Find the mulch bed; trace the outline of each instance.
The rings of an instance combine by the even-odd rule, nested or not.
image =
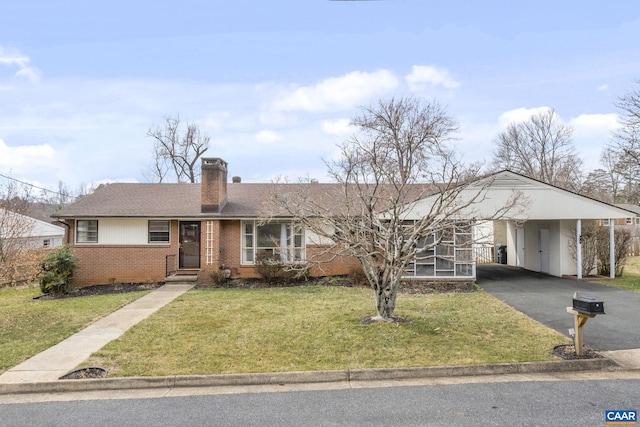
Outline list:
[[[72,292],[65,294],[56,295],[52,294],[43,294],[36,297],[34,299],[46,300],[98,295],[123,293],[146,290],[153,290],[163,285],[163,282],[155,282],[151,283],[123,283],[99,285],[95,285],[91,286],[74,288]]]
[[[288,282],[268,283],[259,279],[230,279],[220,284],[198,284],[197,288],[228,288],[249,289],[304,286],[332,286],[369,288],[369,285],[354,285],[349,278],[342,276],[333,276],[331,277],[315,277],[303,282]],[[151,283],[123,283],[96,285],[74,288],[71,293],[58,295],[50,294],[41,294],[33,299],[47,300],[130,292],[145,290],[152,290],[164,285],[164,282],[155,282]],[[413,281],[403,283],[399,291],[400,294],[411,295],[458,292],[463,293],[477,291],[475,284],[464,282],[425,282]]]
[[[573,344],[565,344],[554,347],[553,352],[556,356],[566,360],[574,360],[587,359],[602,358],[604,357],[593,350],[585,346],[583,348],[583,356],[578,356],[575,351],[575,348]]]
[[[109,372],[105,368],[97,367],[87,367],[75,370],[64,375],[59,378],[60,380],[77,379],[82,379],[105,378]]]
[[[235,288],[244,289],[265,288],[307,286],[335,286],[350,287],[369,288],[369,284],[363,285],[355,285],[349,278],[342,276],[332,276],[330,277],[315,277],[303,282],[286,282],[268,283],[258,279],[231,279],[219,284],[200,284],[196,287],[203,288]],[[462,293],[477,291],[477,287],[473,283],[467,282],[438,282],[410,281],[403,282],[398,293],[407,295],[418,294],[447,293],[457,292]]]

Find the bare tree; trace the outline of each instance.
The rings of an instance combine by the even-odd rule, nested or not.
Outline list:
[[[477,177],[477,171],[467,168],[446,145],[458,128],[456,121],[435,102],[423,104],[412,97],[379,101],[377,105],[366,108],[351,122],[359,131],[340,146],[340,158],[327,162],[330,174],[337,185],[327,186],[320,198],[312,189],[319,184],[310,183],[308,188],[292,187],[299,190],[273,192],[271,200],[273,204],[269,209],[273,215],[288,215],[325,243],[328,249],[318,257],[326,260],[328,253],[338,256],[348,255],[358,259],[374,292],[377,312],[371,319],[389,321],[401,319],[394,316],[397,292],[407,267],[436,247],[456,228],[470,230],[470,221],[461,219],[464,211],[481,197],[480,191],[469,197],[460,197],[466,188],[467,177]]]
[[[153,158],[150,173],[152,180],[156,182],[163,182],[170,176],[179,182],[188,182],[195,183],[199,177],[199,159],[208,149],[210,137],[202,133],[197,125],[192,122],[186,124],[186,128],[182,134],[180,118],[177,114],[175,117],[165,116],[164,126],[156,126],[149,129],[147,135],[154,139]]]
[[[528,121],[511,123],[506,130],[500,133],[494,138],[495,148],[492,164],[493,170],[508,169],[547,183],[571,190],[578,190],[581,181],[583,160],[578,157],[572,142],[573,127],[561,124],[559,116],[551,109],[533,115]]]
[[[621,127],[613,134],[613,142],[608,149],[616,156],[616,167],[620,174],[624,177],[625,185],[624,191],[626,200],[625,201],[629,203],[636,203],[640,202],[640,184],[637,177],[640,176],[640,89],[635,89],[630,91],[618,99],[616,105],[622,113],[620,120]],[[636,83],[640,84],[640,80]]]
[[[29,191],[29,186],[20,187],[16,181],[9,181],[0,193],[0,284],[13,283],[17,277],[22,278],[32,272],[35,278],[37,260],[30,253],[30,236],[36,220],[26,215],[30,206]]]

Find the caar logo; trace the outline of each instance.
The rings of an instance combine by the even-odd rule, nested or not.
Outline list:
[[[637,411],[635,410],[605,410],[605,420],[607,425],[638,425]]]

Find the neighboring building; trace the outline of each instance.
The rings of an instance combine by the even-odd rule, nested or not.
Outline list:
[[[640,217],[628,217],[614,220],[615,227],[621,227],[629,231],[631,235],[631,241],[629,249],[629,255],[635,256],[640,254]],[[640,215],[640,206],[632,204],[616,204],[616,206],[633,212],[638,215]],[[601,226],[609,227],[611,221],[608,219],[603,219],[599,222]]]
[[[65,228],[17,213],[0,209],[0,239],[11,239],[15,241],[14,247],[37,249],[42,248],[54,248],[62,245],[65,234]]]
[[[67,241],[78,258],[79,267],[74,275],[74,283],[79,286],[115,282],[158,281],[177,271],[198,274],[201,280],[222,267],[230,269],[232,277],[256,277],[255,260],[260,253],[276,253],[288,260],[303,260],[320,251],[321,243],[310,233],[292,224],[290,218],[271,213],[269,222],[263,222],[266,199],[274,192],[284,192],[304,184],[266,184],[227,182],[227,162],[217,158],[204,158],[202,165],[202,184],[109,184],[55,214],[68,227]],[[476,279],[475,237],[487,233],[475,225],[492,218],[514,192],[523,195],[528,202],[513,214],[502,217],[508,264],[555,275],[574,274],[581,270],[569,255],[567,229],[580,227],[580,219],[623,218],[636,215],[629,211],[575,194],[507,171],[477,180],[463,195],[481,191],[486,194],[460,221],[469,225],[443,231],[442,244],[418,259],[407,269],[407,279]],[[347,274],[358,262],[352,258],[340,258],[311,270],[312,275]],[[315,183],[304,187],[312,199],[320,200],[338,185]],[[408,221],[419,219],[422,212],[428,212],[429,198],[424,198],[407,217]]]

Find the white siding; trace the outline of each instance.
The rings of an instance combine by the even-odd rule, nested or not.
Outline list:
[[[98,219],[98,244],[148,244],[148,219]]]
[[[504,215],[503,219],[538,220],[623,218],[633,217],[633,213],[617,207],[578,195],[568,191],[526,178],[510,172],[502,172],[486,181],[482,180],[461,191],[451,209],[469,204],[459,215],[466,218],[485,219],[495,218],[497,212],[505,208],[514,197],[519,197],[517,206],[511,209]],[[407,214],[407,218],[420,218],[430,211],[434,198],[425,198],[417,203]]]

